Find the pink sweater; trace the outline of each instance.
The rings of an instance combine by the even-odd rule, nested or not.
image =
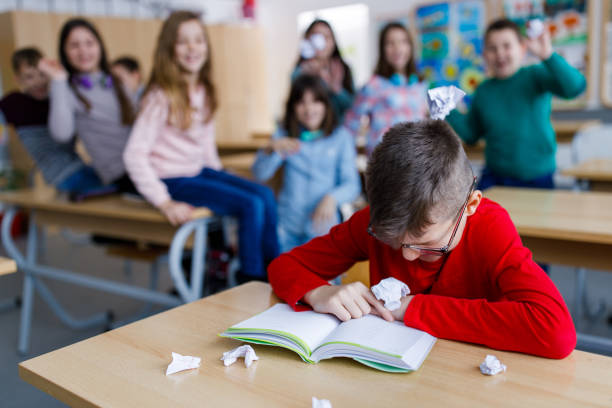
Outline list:
[[[166,178],[197,176],[204,167],[219,170],[221,166],[215,142],[213,122],[204,123],[206,93],[201,86],[197,91],[190,94],[190,101],[193,108],[192,125],[189,129],[183,130],[168,124],[169,102],[165,93],[160,89],[153,90],[147,94],[142,103],[142,108],[134,125],[123,155],[126,169],[139,192],[150,202],[157,207],[171,199],[165,184],[160,180]]]

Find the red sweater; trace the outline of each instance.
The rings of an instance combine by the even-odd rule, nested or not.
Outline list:
[[[333,228],[329,233],[278,257],[268,268],[269,280],[276,294],[296,310],[304,310],[298,303],[308,291],[325,284],[345,271],[357,261],[369,260],[370,282],[373,286],[386,277],[394,277],[406,283],[414,296],[405,313],[404,322],[408,326],[423,330],[439,338],[482,344],[495,349],[515,351],[552,358],[564,358],[575,348],[576,336],[574,325],[563,299],[552,281],[533,260],[530,251],[522,245],[520,238],[507,212],[497,203],[483,198],[476,212],[469,216],[460,242],[447,256],[446,262],[406,261],[400,252],[368,235],[369,207],[356,213],[347,221]]]

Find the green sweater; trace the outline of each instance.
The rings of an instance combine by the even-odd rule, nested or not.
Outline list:
[[[552,94],[567,99],[576,97],[586,89],[586,80],[580,72],[571,66],[559,54],[553,53],[551,57],[539,64],[521,68],[513,76],[503,79],[491,78],[484,81],[476,90],[471,108],[467,114],[462,114],[454,110],[446,119],[462,139],[469,144],[476,143],[481,137],[486,141],[485,154],[485,165],[492,171],[501,176],[507,176],[527,181],[555,172],[556,137],[550,120]]]

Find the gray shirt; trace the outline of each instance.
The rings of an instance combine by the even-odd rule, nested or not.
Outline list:
[[[132,127],[121,124],[121,111],[119,102],[112,86],[106,87],[102,80],[102,73],[90,74],[92,87],[88,88],[77,85],[80,94],[90,102],[91,106],[88,112],[85,106],[77,97],[69,85],[67,80],[55,80],[51,81],[50,94],[49,129],[53,138],[57,141],[63,143],[71,142],[75,134],[79,136],[92,160],[91,164],[103,182],[108,183],[122,177],[125,173],[122,154]]]

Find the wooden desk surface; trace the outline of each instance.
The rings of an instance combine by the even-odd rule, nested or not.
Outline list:
[[[597,125],[601,124],[601,121],[596,119],[578,120],[563,120],[557,119],[555,120],[551,120],[552,125],[555,131],[558,142],[570,142],[575,134],[580,130],[590,126]]]
[[[501,204],[509,213],[521,237],[523,244],[532,251],[534,259],[540,262],[612,271],[612,257],[608,256],[612,249],[612,194],[596,192],[579,192],[559,190],[545,190],[496,187],[486,190],[485,195]]]
[[[521,235],[606,244],[612,244],[612,195],[606,193],[559,190],[549,190],[495,187],[485,191],[485,196],[499,203],[508,211],[518,230]]]
[[[563,175],[572,176],[581,179],[600,181],[612,182],[612,159],[592,159],[580,163],[574,167],[566,169],[561,172]]]
[[[237,170],[241,172],[247,172],[250,174],[252,166],[256,158],[256,154],[251,152],[241,153],[229,154],[220,156],[220,159],[223,166],[225,168],[233,170]]]
[[[0,257],[0,276],[15,273],[17,270],[17,266],[15,261],[9,258],[4,257]]]
[[[118,195],[112,195],[89,199],[76,203],[59,198],[54,194],[42,193],[32,190],[17,190],[17,191],[0,192],[0,202],[19,206],[27,209],[51,211],[59,213],[64,212],[74,214],[97,216],[150,222],[154,223],[169,224],[161,212],[145,202],[127,200]],[[197,217],[211,216],[212,212],[204,208],[197,208]]]
[[[223,352],[238,346],[240,342],[216,336],[228,327],[269,307],[278,301],[267,284],[253,282],[174,309],[21,363],[18,368],[21,378],[69,405],[84,407],[176,407],[199,406],[234,407],[287,407],[292,406],[311,407],[311,396],[329,399],[334,407],[395,406],[438,407],[449,404],[458,407],[489,406],[501,407],[508,406],[611,406],[612,399],[612,358],[574,350],[565,360],[553,360],[507,352],[492,351],[484,347],[449,341],[439,340],[419,370],[409,374],[392,374],[380,372],[347,359],[338,358],[311,365],[305,363],[293,352],[276,347],[254,346],[260,359],[249,369],[245,368],[242,360],[226,368],[219,359]],[[165,370],[171,359],[171,351],[202,357],[201,368],[165,377]],[[509,368],[506,373],[491,377],[482,375],[477,368],[487,353],[494,353]]]
[[[151,243],[165,245],[170,244],[178,227],[172,226],[159,210],[142,201],[127,200],[117,195],[113,195],[89,199],[78,203],[74,203],[58,197],[53,193],[41,193],[30,190],[21,190],[0,193],[0,202],[20,207],[26,210],[34,210],[36,215],[36,222],[42,225],[51,225],[63,228],[70,228],[78,231],[118,238],[134,240],[144,243]],[[203,218],[211,216],[212,212],[206,208],[196,208],[192,218]],[[191,245],[191,237],[187,242]]]

